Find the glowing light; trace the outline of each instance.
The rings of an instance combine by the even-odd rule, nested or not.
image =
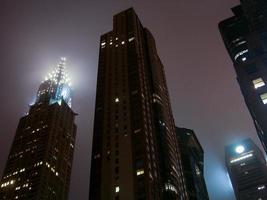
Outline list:
[[[245,155],[232,160],[229,162],[231,163],[240,162],[238,161],[244,160],[253,156],[253,154],[251,153],[246,155]]]
[[[245,50],[244,50],[240,52],[235,55],[234,59],[237,60],[237,58],[248,52],[248,49],[247,49]]]
[[[265,185],[261,185],[263,186],[260,186],[256,189],[261,190],[265,189]]]
[[[265,94],[260,95],[261,99],[263,103],[263,104],[267,104],[267,93],[263,93]]]
[[[48,94],[51,95],[50,101],[50,105],[57,102],[60,106],[61,104],[62,98],[70,107],[71,103],[71,90],[70,85],[71,87],[71,80],[68,75],[65,69],[66,61],[66,57],[61,57],[59,63],[55,69],[45,77],[45,81],[43,81],[38,92],[38,97],[37,101],[40,101],[38,100],[43,98],[41,97]]]
[[[130,37],[128,41],[130,42],[134,40],[134,37],[131,37],[131,39]]]
[[[120,187],[118,186],[116,186],[115,191],[117,194],[120,190]]]
[[[238,154],[239,154],[243,153],[245,149],[244,146],[240,145],[236,147],[235,150]]]
[[[165,189],[166,191],[170,190],[168,191],[174,191],[172,192],[178,193],[176,188],[174,187],[176,186],[171,185],[173,184],[167,183],[165,185]]]
[[[256,79],[255,79],[252,81],[254,85],[254,87],[255,89],[265,86],[265,84],[262,78],[258,78]]]
[[[144,170],[143,169],[139,169],[138,171],[137,169],[136,175],[139,176],[144,174]]]
[[[119,98],[115,98],[115,102],[118,103],[119,102]]]

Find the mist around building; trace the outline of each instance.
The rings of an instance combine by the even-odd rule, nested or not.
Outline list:
[[[168,90],[164,67],[157,51],[156,42],[151,32],[144,26],[133,8],[129,8],[114,15],[110,20],[113,24],[113,29],[100,35],[95,108],[91,160],[88,194],[91,200],[210,200],[204,176],[204,162],[205,152],[194,130],[175,123],[170,101],[170,94]],[[36,94],[35,102],[29,106],[28,112],[20,118],[15,135],[0,183],[0,199],[6,200],[17,199],[67,200],[68,198],[77,128],[75,121],[77,114],[72,106],[73,92],[71,77],[68,73],[68,58],[60,57],[52,72],[42,80]],[[232,61],[238,83],[245,102],[253,120],[257,134],[263,146],[264,152],[249,138],[225,145],[225,162],[234,192],[237,200],[267,200],[267,166],[265,157],[267,152],[267,67],[267,2],[259,0],[243,0],[241,4],[233,8],[233,16],[220,22],[219,29],[226,49]]]

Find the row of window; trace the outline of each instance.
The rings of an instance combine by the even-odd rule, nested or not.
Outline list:
[[[101,44],[101,48],[105,48],[106,44],[106,41],[102,41]],[[132,37],[127,40],[130,42],[134,40],[134,37]],[[109,45],[113,45],[112,38],[109,43]],[[122,41],[121,44],[124,45],[125,43],[125,41]],[[118,47],[118,43],[116,43],[116,47]],[[118,40],[118,38],[115,39]]]

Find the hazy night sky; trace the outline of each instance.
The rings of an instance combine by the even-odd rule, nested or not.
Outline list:
[[[239,0],[204,0],[200,1],[190,0],[140,0],[134,1],[126,0],[106,1],[30,0],[17,1],[9,0],[0,0],[0,89],[1,93],[0,106],[0,173],[2,174],[19,119],[28,111],[28,105],[33,101],[40,83],[46,75],[57,63],[60,56],[67,56],[67,67],[73,80],[74,89],[73,110],[79,114],[76,121],[78,127],[70,191],[70,200],[88,200],[88,195],[92,132],[94,112],[99,40],[101,34],[112,30],[112,19],[113,15],[129,7],[134,7],[144,26],[150,29],[156,40],[159,54],[165,67],[168,85],[175,121],[178,126],[194,129],[205,151],[205,175],[209,193],[211,200],[235,200],[224,166],[224,145],[241,138],[250,137],[259,144],[251,119],[245,105],[236,80],[233,67],[222,42],[217,26],[219,21],[231,16],[230,8],[238,4]]]

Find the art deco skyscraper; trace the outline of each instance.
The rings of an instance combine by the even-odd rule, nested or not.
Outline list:
[[[245,139],[245,140],[226,146],[225,150],[226,154],[226,164],[229,174],[234,190],[237,200],[263,200],[267,199],[267,170],[266,161],[264,155],[251,139]]]
[[[131,8],[113,16],[113,30],[101,36],[96,99],[92,156],[91,163],[90,200],[116,200],[120,199],[135,200],[174,200],[187,199],[182,171],[180,154],[175,131],[175,126],[170,103],[163,66],[157,53],[154,38],[148,30],[143,27],[133,9]]]
[[[227,50],[233,62],[237,77],[238,82],[245,101],[252,117],[259,137],[267,154],[267,85],[266,87],[267,79],[267,0],[243,0],[239,6],[232,8],[234,16],[219,23],[219,28]]]
[[[0,185],[0,199],[7,200],[13,199],[26,200],[49,200],[53,199],[62,200],[67,200],[74,149],[76,130],[76,126],[74,122],[75,114],[71,108],[71,89],[69,79],[65,71],[65,58],[61,58],[59,65],[56,68],[41,84],[38,91],[36,101],[30,108],[29,113],[21,118],[15,136]]]
[[[187,190],[188,195],[190,200],[209,200],[208,194],[204,177],[204,152],[201,145],[198,140],[193,130],[188,129],[184,128],[178,128],[177,126],[176,131],[178,142],[180,144],[181,154],[183,169]]]

